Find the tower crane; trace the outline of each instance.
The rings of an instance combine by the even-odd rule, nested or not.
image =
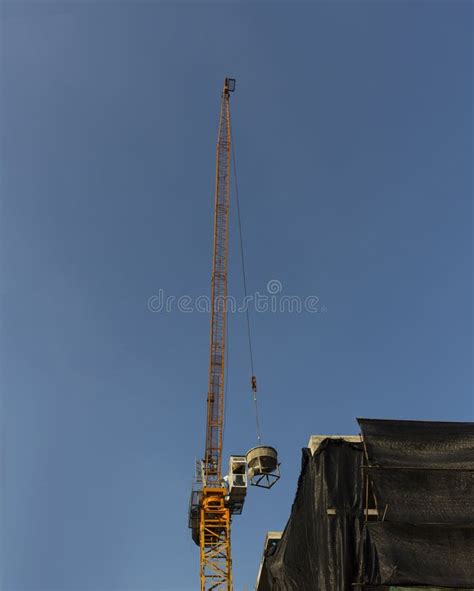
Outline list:
[[[196,471],[189,512],[189,523],[194,541],[200,548],[200,591],[232,591],[231,528],[231,517],[242,512],[247,490],[247,482],[269,489],[279,477],[279,467],[276,450],[272,447],[259,445],[251,450],[244,456],[230,456],[228,474],[223,477],[222,468],[226,334],[229,213],[231,181],[231,151],[232,147],[230,109],[230,95],[235,89],[235,79],[225,78],[221,96],[216,155],[213,261],[211,288],[211,314],[206,433],[204,459],[196,461]],[[252,376],[251,383],[254,396],[256,391],[256,378]]]

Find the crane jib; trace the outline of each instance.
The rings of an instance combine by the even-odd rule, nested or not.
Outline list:
[[[208,487],[221,487],[222,471],[222,458],[224,407],[225,356],[227,281],[228,253],[228,230],[231,169],[231,131],[229,101],[230,87],[226,79],[221,99],[216,156],[215,206],[214,211],[214,237],[211,304],[210,349],[206,441],[204,462],[205,482]]]
[[[198,535],[200,550],[200,591],[233,591],[230,537],[231,512],[227,501],[228,491],[222,481],[222,448],[223,440],[226,316],[228,249],[228,230],[230,186],[231,130],[230,124],[229,93],[235,89],[235,80],[226,78],[221,99],[216,156],[213,264],[212,272],[210,346],[205,456],[201,466],[201,473],[198,477],[200,485],[192,494],[190,512],[190,522],[193,529],[193,540]]]
[[[256,399],[257,383],[254,371],[249,317],[247,312],[247,323],[251,369],[251,384],[255,404],[258,445],[244,455],[230,455],[228,472],[224,478],[222,474],[222,459],[224,416],[226,345],[228,248],[231,169],[231,158],[234,154],[232,143],[229,103],[229,93],[235,90],[235,80],[226,77],[221,97],[216,156],[213,259],[211,289],[210,349],[205,452],[204,459],[196,461],[196,473],[190,501],[188,526],[192,531],[192,538],[200,548],[200,591],[232,591],[231,517],[242,513],[249,479],[252,485],[270,489],[280,477],[277,452],[273,447],[261,445]],[[247,296],[238,188],[234,156],[233,167],[244,287],[245,296]]]

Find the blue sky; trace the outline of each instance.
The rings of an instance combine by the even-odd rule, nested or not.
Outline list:
[[[1,363],[1,589],[8,591],[194,591],[198,584],[198,553],[185,526],[194,458],[203,454],[209,333],[207,313],[150,313],[146,302],[161,289],[168,295],[209,295],[215,144],[220,89],[225,75],[237,77],[232,112],[250,293],[264,292],[269,280],[280,280],[284,294],[318,297],[324,313],[251,313],[264,440],[280,449],[283,479],[271,492],[251,489],[243,515],[233,522],[235,591],[255,582],[265,531],[284,528],[295,490],[302,448],[312,433],[356,433],[356,416],[472,421],[472,6],[469,2],[167,3],[167,2],[1,3],[2,304]],[[229,364],[225,454],[242,453],[255,444],[244,317],[235,313],[229,321]],[[241,298],[235,204],[231,212],[231,292]]]

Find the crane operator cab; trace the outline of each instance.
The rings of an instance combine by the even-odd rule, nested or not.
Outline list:
[[[228,475],[223,479],[227,482],[228,492],[227,501],[231,510],[231,514],[236,515],[241,514],[245,500],[247,492],[248,481],[247,476],[247,467],[246,456],[230,456],[229,463],[229,470]]]

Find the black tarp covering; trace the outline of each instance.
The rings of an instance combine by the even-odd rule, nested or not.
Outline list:
[[[364,583],[374,585],[435,585],[449,587],[474,587],[474,423],[464,423],[373,420],[359,419],[363,437],[369,474],[382,521],[367,524],[364,531],[360,577]]]
[[[313,456],[308,448],[303,450],[302,467],[291,515],[281,539],[272,555],[266,557],[262,569],[258,591],[343,591],[351,589],[357,575],[357,560],[364,519],[364,503],[361,474],[363,459],[362,445],[333,439],[325,439]],[[328,515],[327,509],[335,509],[335,515]]]
[[[442,423],[359,419],[365,444],[351,443],[335,439],[325,439],[312,457],[310,450],[303,450],[302,468],[290,517],[282,537],[277,546],[270,549],[263,563],[257,591],[391,591],[407,589],[474,589],[474,423]],[[365,513],[366,495],[365,478],[368,474],[371,485],[369,489],[369,507],[374,507],[373,490],[379,514],[366,523]]]
[[[439,523],[463,525],[474,525],[474,472],[450,470],[436,470],[428,469],[420,470],[397,468],[382,468],[369,470],[380,511],[387,521],[422,523]]]
[[[365,531],[365,575],[362,582],[380,585],[423,585],[465,588],[474,585],[474,527],[457,527],[441,525],[415,525],[385,522],[368,522]]]
[[[358,419],[361,429],[368,459],[371,465],[436,468],[446,468],[474,470],[474,423],[388,420],[376,419]]]

